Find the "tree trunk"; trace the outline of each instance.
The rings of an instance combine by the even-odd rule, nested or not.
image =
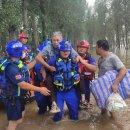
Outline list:
[[[116,26],[116,43],[119,48],[120,48],[120,39],[119,32],[119,28],[117,24]]]
[[[27,11],[28,4],[27,0],[22,0],[22,4],[23,10],[22,9],[23,13],[22,11],[23,15],[23,30],[27,35],[28,33],[28,9]]]
[[[9,41],[16,40],[17,40],[16,31],[16,26],[15,25],[11,25],[11,27],[10,25],[8,30],[9,34]]]
[[[32,26],[33,32],[32,30],[33,34],[33,38],[35,46],[36,48],[39,44],[39,40],[38,37],[37,28],[35,16],[33,14],[32,19]]]
[[[45,28],[45,21],[44,17],[45,13],[44,0],[40,0],[40,9],[42,13],[41,17],[42,27],[42,40],[45,40],[46,39]]]
[[[2,0],[0,0],[0,9],[2,9]]]

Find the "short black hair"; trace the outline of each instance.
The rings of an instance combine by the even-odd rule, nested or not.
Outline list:
[[[109,49],[109,44],[107,40],[98,40],[96,43],[98,47],[99,48],[103,48],[103,50],[108,51]]]

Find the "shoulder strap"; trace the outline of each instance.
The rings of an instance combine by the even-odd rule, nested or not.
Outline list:
[[[85,58],[85,60],[90,60],[91,56],[91,54],[87,52]]]
[[[4,71],[6,67],[10,62],[8,59],[9,58],[4,58],[1,62],[0,67],[0,71]]]

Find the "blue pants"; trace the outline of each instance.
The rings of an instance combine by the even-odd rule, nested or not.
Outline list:
[[[8,99],[7,97],[7,99],[3,98],[2,101],[4,102],[6,109],[7,113],[7,117],[9,121],[13,121],[21,119],[22,117],[23,108],[25,108],[24,104],[20,101],[22,101],[19,97],[15,98],[11,97],[13,98]]]
[[[88,80],[85,80],[85,96],[87,101],[89,102],[90,100],[90,80],[86,79]]]
[[[71,90],[67,92],[64,92],[58,91],[56,95],[56,99],[57,105],[60,109],[61,111],[54,116],[53,120],[56,122],[61,120],[64,109],[64,102],[66,102],[69,112],[70,119],[74,120],[78,120],[78,111],[79,103],[76,91],[75,90]]]
[[[47,107],[49,104],[49,98],[46,96],[45,96],[38,92],[35,92],[35,97],[37,104],[39,108],[39,112],[37,113],[42,114],[44,114],[46,112],[47,108]],[[49,107],[51,107],[50,105]],[[51,103],[50,104],[51,106]]]

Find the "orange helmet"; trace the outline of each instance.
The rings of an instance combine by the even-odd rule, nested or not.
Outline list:
[[[28,37],[23,31],[20,35],[19,33],[19,38],[18,39],[20,40],[22,38],[28,39]]]
[[[79,42],[78,40],[77,47],[83,47],[89,49],[90,47],[90,45],[88,41],[86,40],[80,40]]]

